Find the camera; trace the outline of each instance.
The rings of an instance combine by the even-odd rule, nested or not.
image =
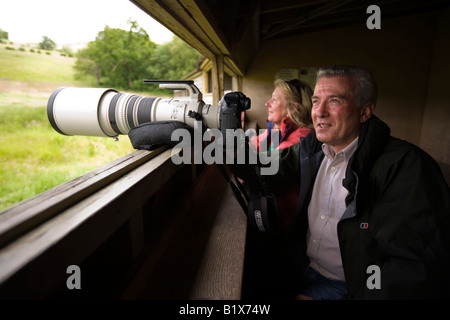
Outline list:
[[[216,149],[206,148],[203,153],[210,150],[210,158],[215,162],[230,185],[236,198],[249,219],[250,224],[262,232],[273,232],[276,226],[277,210],[273,197],[266,192],[258,175],[265,175],[265,168],[271,174],[278,170],[278,162],[276,156],[273,162],[261,157],[260,161],[263,165],[270,164],[269,168],[260,165],[248,146],[247,137],[242,130],[241,113],[250,108],[251,100],[240,92],[231,92],[224,95],[217,106],[203,103],[202,94],[192,81],[144,80],[144,83],[158,83],[160,88],[178,90],[187,90],[190,96],[167,99],[156,97],[144,97],[129,93],[122,93],[110,88],[59,88],[52,93],[47,103],[47,114],[52,127],[61,134],[111,137],[116,138],[120,135],[128,134],[134,148],[152,150],[155,146],[175,144],[172,135],[178,127],[192,135],[191,129],[198,128],[198,122],[202,123],[202,130],[210,128],[216,139],[211,143]],[[236,178],[236,185],[232,182],[223,166],[223,154],[230,158],[230,171],[238,177],[241,172],[252,189],[250,198]],[[187,154],[187,162],[191,159],[189,152],[183,150],[183,156]],[[236,159],[238,166],[234,165]],[[181,144],[185,143],[184,138]]]
[[[188,97],[167,98],[153,97],[144,97],[129,93],[125,93],[109,88],[83,88],[65,87],[59,88],[52,93],[47,103],[47,116],[53,128],[58,132],[65,135],[78,135],[112,137],[128,134],[131,129],[144,123],[160,121],[179,121],[193,127],[196,120],[201,120],[207,128],[223,130],[240,128],[240,116],[241,112],[250,108],[250,99],[240,92],[234,92],[226,94],[217,106],[203,103],[202,94],[192,80],[184,81],[158,80],[143,80],[148,84],[159,84],[159,88],[175,90],[186,90],[190,93]]]

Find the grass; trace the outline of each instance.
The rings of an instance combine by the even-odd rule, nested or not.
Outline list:
[[[66,136],[56,133],[48,122],[46,114],[46,107],[32,107],[18,105],[14,106],[0,106],[0,179],[1,183],[0,190],[0,211],[10,206],[99,167],[133,151],[131,144],[126,136],[116,142],[109,138],[93,137]]]
[[[60,56],[55,53],[51,55],[28,52],[24,52],[16,50],[5,50],[3,46],[0,50],[0,77],[9,79],[22,81],[64,83],[64,82],[76,84],[77,83],[82,84],[85,80],[75,80],[73,76],[74,75],[73,66],[75,58],[69,58]]]
[[[7,50],[0,46],[0,211],[62,183],[70,180],[99,167],[133,151],[132,146],[127,136],[121,136],[118,143],[109,138],[59,135],[50,125],[46,113],[46,104],[51,93],[60,86],[92,86],[88,79],[74,81],[72,65],[76,59],[57,56]]]

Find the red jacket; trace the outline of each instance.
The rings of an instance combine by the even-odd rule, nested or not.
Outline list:
[[[277,149],[282,149],[287,148],[295,144],[300,142],[300,137],[304,137],[308,135],[312,130],[308,128],[300,128],[295,124],[288,118],[284,118],[281,124],[279,145]],[[261,142],[262,144],[266,138],[267,139],[271,132],[274,128],[274,124],[268,120],[268,125],[266,130],[261,134],[257,136],[252,137],[250,141],[251,144],[254,149],[260,151]],[[269,140],[266,146],[270,147],[271,143]]]
[[[294,217],[297,207],[299,199],[300,185],[296,186],[281,186],[270,190],[276,198],[282,225],[286,228],[290,225]],[[277,149],[287,148],[295,144],[300,142],[300,137],[305,137],[313,130],[308,128],[300,128],[288,118],[284,118],[282,122],[280,132],[280,141]],[[255,150],[260,151],[262,146],[263,149],[271,147],[270,134],[273,129],[274,125],[272,122],[268,121],[267,129],[261,134],[251,138],[250,143]],[[264,141],[269,138],[269,141]]]

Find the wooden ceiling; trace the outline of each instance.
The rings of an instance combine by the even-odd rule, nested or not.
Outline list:
[[[358,24],[365,24],[370,15],[366,11],[369,5],[375,4],[380,7],[382,20],[429,10],[434,10],[449,6],[450,0],[383,0],[379,1],[361,0],[130,0],[135,4],[201,53],[210,59],[218,55],[223,55],[225,64],[237,75],[245,75],[245,70],[261,43],[265,41],[306,33]]]

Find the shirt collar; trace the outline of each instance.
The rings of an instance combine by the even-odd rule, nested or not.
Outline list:
[[[338,156],[344,156],[345,161],[347,162],[351,157],[356,150],[356,149],[358,145],[358,136],[356,139],[352,141],[349,145],[342,150],[336,154],[331,146],[327,144],[326,143],[322,144],[322,149],[325,155],[331,160],[335,159]]]

